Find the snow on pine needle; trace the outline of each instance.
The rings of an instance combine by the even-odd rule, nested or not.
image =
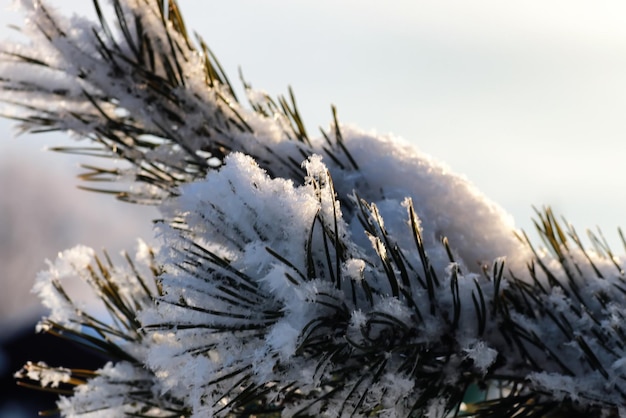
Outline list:
[[[52,366],[41,362],[29,362],[15,375],[21,385],[29,386],[38,381],[42,389],[59,394],[58,411],[64,416],[106,417],[133,414],[153,417],[178,416],[184,413],[184,407],[160,390],[160,384],[151,371],[145,369],[146,350],[145,335],[137,318],[137,312],[151,306],[160,287],[155,280],[159,270],[155,262],[152,250],[140,240],[135,258],[126,256],[126,266],[113,265],[106,253],[104,259],[99,258],[91,248],[80,246],[61,252],[54,263],[49,262],[49,269],[40,273],[33,289],[51,312],[36,325],[39,332],[44,331],[83,345],[111,360],[97,371]],[[91,297],[77,304],[75,296],[65,291],[69,287],[76,289],[76,280],[84,282],[92,292]]]
[[[549,209],[538,213],[537,226],[545,245],[539,248],[515,230],[512,218],[465,179],[400,139],[366,133],[339,123],[335,109],[331,126],[315,138],[306,131],[292,92],[276,99],[244,82],[249,104],[239,102],[226,75],[202,39],[191,39],[175,1],[113,0],[111,14],[94,1],[99,21],[63,16],[45,2],[23,0],[25,43],[8,42],[1,47],[0,86],[6,116],[18,120],[20,129],[30,132],[63,131],[90,143],[56,150],[127,161],[126,168],[86,165],[83,180],[112,182],[112,188],[98,188],[129,202],[158,204],[162,218],[156,221],[157,248],[154,253],[143,245],[141,255],[120,266],[82,246],[65,252],[38,277],[35,289],[50,312],[38,329],[73,340],[103,354],[110,361],[97,371],[29,362],[18,375],[20,382],[60,393],[58,409],[65,416],[105,417],[130,415],[151,417],[260,416],[429,416],[543,416],[565,414],[617,416],[624,412],[626,281],[622,262],[597,235],[591,237],[593,248],[586,248],[573,228],[563,227]],[[82,279],[91,288],[100,307],[78,302],[64,290],[64,280]]]

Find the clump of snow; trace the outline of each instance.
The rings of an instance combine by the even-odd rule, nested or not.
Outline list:
[[[384,201],[401,203],[410,196],[420,219],[427,248],[439,247],[441,237],[447,237],[452,248],[471,270],[481,263],[490,263],[497,257],[510,256],[512,260],[525,260],[529,254],[528,250],[514,235],[515,226],[512,217],[498,205],[486,197],[464,177],[454,173],[444,164],[421,152],[401,138],[368,134],[352,127],[342,126],[342,133],[346,146],[359,165],[359,171],[351,175],[340,175],[331,169],[338,195],[348,195],[354,190],[358,192],[360,197],[381,207],[380,203]],[[385,210],[380,213],[387,220],[399,218],[396,216],[386,216]]]
[[[489,368],[496,360],[498,355],[498,351],[490,347],[482,340],[478,340],[468,345],[463,351],[468,359],[472,360],[474,365],[481,373],[486,374]]]
[[[95,252],[90,248],[83,246],[77,246],[72,249],[61,252],[53,263],[47,259],[48,270],[40,272],[38,275],[32,291],[41,299],[43,305],[51,311],[48,318],[51,321],[62,324],[70,329],[79,330],[80,326],[79,314],[76,307],[68,298],[62,287],[68,286],[68,282],[84,280],[86,276],[86,270],[91,262]]]
[[[361,310],[354,310],[351,314],[350,322],[350,326],[354,328],[359,329],[365,325],[366,323],[367,318]]]
[[[310,180],[301,187],[282,179],[272,179],[248,156],[234,153],[227,157],[223,167],[203,180],[180,187],[178,196],[164,203],[162,210],[166,218],[176,219],[181,228],[161,228],[165,252],[160,253],[159,262],[166,266],[184,266],[179,269],[169,267],[161,278],[165,294],[162,302],[141,313],[141,321],[151,330],[152,340],[160,342],[149,349],[148,364],[171,392],[192,402],[208,396],[212,403],[235,394],[229,392],[239,377],[237,370],[251,369],[259,383],[297,381],[305,368],[299,367],[298,348],[306,339],[309,328],[347,306],[352,309],[345,319],[345,331],[355,343],[363,346],[392,345],[406,333],[419,329],[416,342],[439,336],[444,330],[438,318],[418,323],[414,310],[408,307],[404,299],[385,294],[388,285],[381,263],[389,262],[388,243],[378,234],[385,229],[399,243],[413,239],[411,225],[405,221],[385,223],[376,206],[372,205],[372,220],[380,230],[369,234],[380,261],[368,266],[363,256],[372,250],[352,240],[333,190],[333,183],[321,158],[314,156],[304,163]],[[495,362],[497,352],[481,341],[465,348],[464,354],[482,374]],[[405,383],[390,393],[388,385],[370,387],[366,397],[376,404],[379,395],[391,399],[403,399],[416,382],[407,377],[389,372],[388,376]],[[327,256],[328,248],[316,245],[316,239],[328,239],[315,228],[317,220],[341,241],[346,255],[344,260]],[[399,214],[406,220],[407,200],[380,201],[381,212]],[[355,295],[349,284],[369,286],[380,293],[370,301],[362,294]],[[214,259],[227,261],[246,276],[233,277],[217,263],[207,262]],[[470,298],[475,285],[469,273],[461,286],[464,299]],[[429,305],[427,293],[414,289],[419,306]],[[225,293],[223,289],[239,281],[241,287],[238,296]],[[317,373],[307,371],[308,381],[320,381]],[[334,274],[344,275],[349,281],[331,281]],[[280,312],[280,317],[270,319],[265,312]],[[185,324],[182,329],[164,324]],[[216,382],[208,391],[206,381]],[[324,275],[310,277],[313,272]],[[355,217],[350,222],[361,222]]]
[[[135,260],[139,263],[140,266],[150,266],[153,262],[154,252],[153,248],[149,245],[142,239],[138,239],[137,244],[135,256]]]
[[[167,405],[167,401],[161,396],[160,402],[155,402],[160,395],[158,386],[154,386],[151,375],[142,368],[126,362],[108,363],[101,369],[97,371],[97,376],[90,379],[87,383],[76,386],[72,397],[61,397],[57,404],[62,415],[69,417],[94,418],[105,418],[113,416],[126,416],[139,414],[154,417],[162,417],[171,416],[171,412],[166,409],[159,409],[156,405]],[[135,393],[142,392],[142,399],[149,400],[146,402],[138,401]]]
[[[165,294],[163,302],[140,314],[145,325],[176,322],[187,324],[186,329],[155,331],[153,341],[159,340],[159,345],[151,348],[148,362],[159,376],[167,376],[168,381],[186,381],[187,390],[172,383],[170,389],[191,400],[202,398],[206,392],[205,382],[218,379],[240,363],[251,365],[257,376],[272,380],[281,380],[274,370],[278,361],[285,366],[296,351],[304,328],[322,306],[314,303],[320,294],[332,295],[337,292],[329,283],[301,276],[307,271],[302,265],[307,258],[306,247],[310,229],[321,205],[316,188],[311,184],[295,187],[291,181],[272,179],[248,156],[235,153],[229,156],[220,171],[209,175],[205,180],[181,187],[180,196],[164,205],[163,210],[168,217],[178,217],[186,225],[182,230],[163,228],[165,243],[180,245],[178,252],[162,252],[159,259],[165,266],[188,265],[191,270],[169,268],[161,278]],[[242,286],[237,296],[224,292],[229,282],[235,278],[208,263],[205,271],[190,254],[189,240],[220,257],[225,257],[245,275],[236,277]],[[202,373],[197,368],[193,374],[182,364],[197,364],[200,358],[193,352],[204,346],[213,347]],[[210,394],[216,402],[224,395],[230,380],[222,379],[224,383],[215,385]],[[257,322],[264,332],[236,332],[240,327],[244,329]],[[245,314],[233,309],[232,303],[247,307]],[[271,318],[267,312],[282,312],[282,318]],[[232,330],[230,334],[216,333],[210,328]],[[164,339],[161,334],[173,335],[174,339]],[[173,362],[172,356],[181,359]],[[280,254],[280,258],[270,254]]]
[[[348,259],[343,265],[343,274],[355,281],[360,282],[363,278],[363,276],[366,265],[364,260],[360,259]]]
[[[69,382],[71,378],[71,370],[64,368],[52,368],[43,362],[34,363],[29,361],[24,367],[22,371],[15,373],[15,377],[20,379],[27,378],[40,383],[42,388],[58,388],[60,384]]]

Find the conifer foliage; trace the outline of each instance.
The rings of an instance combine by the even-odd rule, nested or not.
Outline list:
[[[157,204],[162,217],[156,221],[157,248],[141,243],[136,255],[119,264],[82,246],[62,252],[38,277],[34,288],[50,311],[37,328],[91,348],[109,360],[99,370],[79,370],[32,361],[17,373],[19,383],[59,393],[58,412],[71,417],[346,416],[418,417],[470,416],[474,417],[621,416],[626,413],[626,280],[622,262],[599,236],[590,236],[594,248],[586,248],[578,235],[546,209],[536,215],[543,246],[534,246],[524,234],[516,234],[509,216],[464,179],[399,139],[369,134],[340,124],[333,108],[331,125],[316,138],[307,132],[292,92],[276,99],[244,82],[247,103],[240,102],[223,70],[201,37],[191,38],[175,0],[112,0],[109,9],[93,0],[99,21],[63,16],[42,0],[22,0],[24,42],[1,45],[0,86],[5,112],[25,132],[63,131],[89,143],[56,150],[125,161],[126,165],[84,166],[83,179],[99,186],[83,188],[110,193],[127,202]],[[99,306],[86,306],[64,291],[65,281],[83,279],[99,300]]]

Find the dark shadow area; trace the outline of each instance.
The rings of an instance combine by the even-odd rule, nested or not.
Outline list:
[[[58,396],[54,394],[22,387],[17,385],[13,375],[28,361],[37,362],[42,361],[51,366],[62,366],[68,368],[96,369],[102,366],[106,361],[103,357],[74,343],[46,334],[35,334],[35,327],[36,321],[30,321],[12,332],[5,334],[0,340],[0,418],[18,418],[37,417],[39,411],[55,410]]]

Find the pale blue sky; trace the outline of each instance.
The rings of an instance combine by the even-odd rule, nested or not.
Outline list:
[[[205,37],[236,85],[238,65],[249,82],[274,94],[284,93],[288,84],[293,87],[310,132],[330,122],[330,103],[337,104],[341,121],[383,133],[391,132],[408,140],[476,183],[482,191],[514,215],[518,226],[531,230],[532,206],[551,205],[582,230],[599,224],[613,242],[617,225],[626,226],[626,178],[623,161],[626,156],[626,24],[626,3],[618,1],[440,1],[391,0],[386,2],[357,0],[243,0],[213,1],[179,0],[189,26]],[[66,10],[89,10],[91,1],[58,1]],[[44,143],[57,144],[61,139],[50,135],[49,140],[37,139],[37,149]],[[6,131],[9,125],[3,122],[0,127]]]
[[[392,132],[407,139],[473,180],[486,194],[512,212],[520,226],[530,229],[531,206],[552,205],[581,229],[601,224],[607,235],[613,235],[616,225],[626,225],[626,177],[622,162],[626,154],[626,125],[623,117],[626,106],[626,6],[623,2],[543,1],[506,2],[496,1],[298,1],[237,1],[204,3],[180,1],[190,25],[205,36],[231,74],[240,63],[248,80],[273,93],[283,92],[287,83],[293,86],[310,127],[328,122],[328,102],[337,104],[341,120],[381,132]]]

